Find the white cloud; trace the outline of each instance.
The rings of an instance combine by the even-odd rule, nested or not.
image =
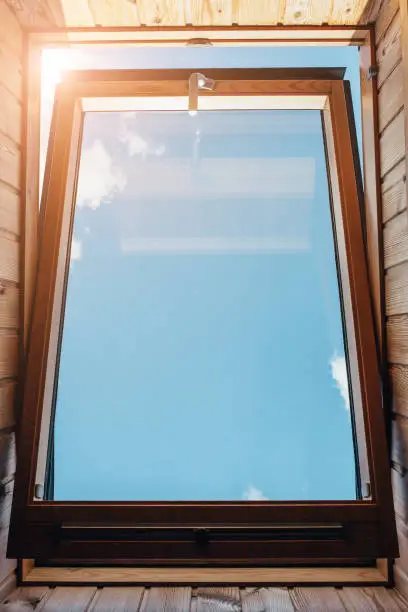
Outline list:
[[[350,405],[349,390],[347,370],[346,361],[344,356],[340,356],[335,352],[332,356],[330,360],[331,375],[344,401],[345,408],[349,413],[350,409]]]
[[[78,206],[88,206],[93,209],[98,208],[103,200],[110,200],[118,192],[122,192],[126,186],[127,180],[125,175],[122,169],[114,164],[111,157],[100,140],[98,139],[93,142],[91,147],[83,150],[81,158],[77,200]]]
[[[74,238],[72,239],[71,250],[71,260],[80,260],[82,256],[82,245],[79,239]]]
[[[130,130],[126,129],[120,137],[121,142],[127,144],[128,154],[131,156],[140,155],[144,158],[146,157],[148,150],[148,144],[137,132]]]
[[[256,487],[252,485],[249,485],[243,494],[243,498],[244,500],[253,501],[265,501],[269,499]]]

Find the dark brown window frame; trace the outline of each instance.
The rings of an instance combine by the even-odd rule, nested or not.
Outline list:
[[[228,503],[68,502],[33,501],[50,336],[58,332],[52,326],[53,303],[62,300],[62,287],[56,281],[59,265],[65,269],[66,253],[61,253],[60,237],[63,226],[67,230],[72,218],[82,119],[81,99],[136,96],[187,95],[190,71],[102,71],[75,73],[59,87],[54,115],[43,197],[44,221],[27,365],[22,422],[19,440],[18,465],[8,554],[46,560],[137,560],[137,564],[256,565],[296,564],[336,559],[345,563],[351,560],[396,556],[397,548],[379,372],[360,209],[361,196],[354,164],[356,156],[348,116],[349,99],[348,88],[338,72],[325,70],[205,70],[206,75],[218,81],[216,95],[276,95],[293,96],[300,101],[303,96],[322,96],[328,100],[323,112],[333,196],[341,205],[352,302],[372,496],[371,501],[333,502],[232,502]]]

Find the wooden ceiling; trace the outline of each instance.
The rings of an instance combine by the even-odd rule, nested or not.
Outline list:
[[[43,27],[93,27],[144,26],[167,27],[188,25],[201,26],[230,26],[236,24],[244,26],[265,25],[297,25],[301,26],[326,24],[333,25],[354,25],[367,22],[370,18],[370,6],[376,4],[376,0],[6,0],[22,23],[28,28]]]

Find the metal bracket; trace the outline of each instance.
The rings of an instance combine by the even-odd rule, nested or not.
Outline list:
[[[206,90],[210,91],[214,89],[215,85],[215,80],[207,77],[200,73],[196,72],[191,74],[189,80],[189,101],[188,108],[190,115],[194,116],[198,110],[198,96],[199,90]]]
[[[366,77],[367,77],[367,80],[371,80],[376,76],[378,75],[378,70],[377,66],[373,65],[368,68],[368,69]]]

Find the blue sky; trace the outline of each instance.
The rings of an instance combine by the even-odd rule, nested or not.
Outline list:
[[[318,111],[201,111],[193,118],[185,112],[88,114],[86,118],[73,237],[55,422],[55,500],[234,500],[355,499],[355,470],[341,319],[320,115]],[[358,69],[356,48],[295,48],[258,49],[190,49],[127,51],[125,67],[317,66],[351,66],[346,77],[353,79],[353,93],[358,96]],[[109,53],[103,67],[119,67],[119,54]],[[97,52],[88,61],[95,67]]]

